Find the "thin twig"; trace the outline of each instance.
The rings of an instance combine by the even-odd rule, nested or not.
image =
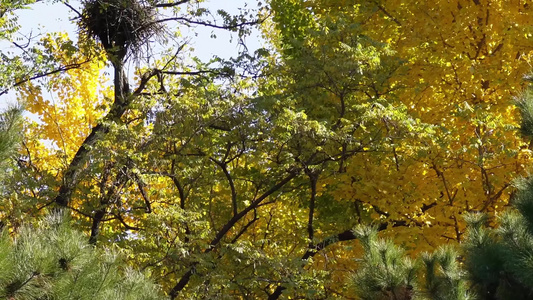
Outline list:
[[[154,5],[154,7],[161,8],[166,8],[175,7],[180,5],[185,4],[191,1],[192,0],[181,0],[181,1],[169,3],[162,3]]]
[[[37,79],[45,77],[51,75],[67,71],[73,69],[79,68],[84,64],[89,62],[90,61],[86,61],[80,63],[70,64],[51,71],[42,73],[38,73],[38,74],[28,78],[20,80],[15,83],[9,88],[7,88],[1,92],[0,91],[0,96],[1,96],[8,93],[11,88],[19,86],[27,82]]]

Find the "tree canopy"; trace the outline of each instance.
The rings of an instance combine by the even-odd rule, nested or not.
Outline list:
[[[523,78],[530,70],[533,7],[524,1],[316,0],[270,0],[253,8],[242,7],[237,15],[223,10],[214,11],[201,0],[173,0],[0,1],[0,39],[13,45],[19,52],[0,51],[0,96],[13,91],[23,107],[22,134],[12,140],[0,135],[0,148],[20,146],[8,156],[0,203],[0,221],[5,225],[6,239],[26,236],[27,226],[50,227],[42,222],[61,209],[70,216],[64,226],[86,233],[87,249],[117,248],[125,257],[118,264],[134,266],[149,276],[170,299],[350,298],[375,299],[384,287],[373,281],[378,273],[396,283],[388,291],[412,297],[416,287],[416,267],[401,251],[413,254],[441,249],[423,256],[427,279],[425,289],[436,295],[448,291],[453,299],[468,299],[469,295],[452,248],[438,248],[444,244],[472,244],[471,235],[463,236],[470,227],[463,215],[482,212],[488,226],[495,226],[514,193],[513,180],[525,174],[532,158],[527,113],[521,117],[513,99],[530,93]],[[36,2],[69,6],[78,30],[76,37],[63,32],[50,32],[21,46],[17,41],[18,24],[15,12]],[[214,57],[208,62],[195,57],[184,31],[197,26],[233,32],[243,49],[233,59]],[[266,47],[251,53],[245,46],[246,37],[254,27],[261,31]],[[372,271],[383,262],[393,267],[391,275]],[[518,101],[521,111],[532,110],[528,101]],[[395,242],[381,242],[378,233]]]

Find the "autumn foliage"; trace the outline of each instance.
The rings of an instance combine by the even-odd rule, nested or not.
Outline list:
[[[271,0],[253,14],[245,10],[238,17],[219,10],[220,23],[214,23],[200,1],[145,1],[138,8],[149,7],[149,23],[170,36],[161,39],[158,52],[149,52],[143,61],[139,40],[132,54],[128,41],[112,42],[106,39],[107,27],[76,39],[64,33],[51,33],[41,38],[33,53],[48,53],[39,67],[63,66],[60,71],[32,77],[24,65],[12,67],[18,80],[6,77],[0,86],[15,90],[27,113],[20,149],[0,205],[0,218],[12,232],[58,207],[71,211],[73,226],[87,233],[90,244],[120,248],[129,264],[146,271],[171,299],[194,298],[346,298],[358,293],[346,286],[354,269],[370,271],[373,266],[360,263],[361,257],[377,259],[371,241],[378,240],[374,233],[362,234],[368,224],[412,255],[465,241],[465,213],[484,212],[491,227],[509,203],[514,179],[527,173],[532,157],[530,143],[519,134],[520,118],[514,100],[523,93],[532,58],[533,5],[527,1],[455,0],[451,1],[391,0],[362,1],[338,0]],[[258,26],[268,47],[228,60],[217,58],[208,63],[192,58],[187,45],[179,40],[181,26],[159,27],[166,22],[183,26],[204,26],[232,31],[243,40],[251,26]],[[443,265],[450,252],[441,251],[425,261]],[[412,270],[407,259],[395,267]],[[354,280],[367,280],[363,271]],[[114,26],[112,21],[98,26]]]

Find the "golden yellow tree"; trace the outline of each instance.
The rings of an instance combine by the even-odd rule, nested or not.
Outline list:
[[[467,211],[480,211],[496,213],[506,206],[511,192],[510,181],[523,171],[530,159],[528,146],[515,133],[517,124],[513,98],[522,91],[524,74],[530,72],[532,7],[524,1],[306,1],[300,4],[300,8],[308,13],[311,26],[323,27],[324,36],[296,35],[292,31],[298,19],[279,25],[281,36],[287,39],[280,47],[290,48],[290,43],[300,43],[325,49],[323,55],[331,57],[356,34],[363,34],[392,51],[398,59],[397,66],[386,80],[390,89],[385,91],[376,90],[375,98],[384,97],[395,101],[398,110],[404,110],[421,124],[429,125],[430,136],[405,134],[410,130],[401,129],[394,120],[383,119],[384,134],[390,146],[382,153],[371,153],[351,158],[344,171],[324,183],[333,187],[332,192],[339,201],[350,201],[372,214],[372,219],[386,220],[399,226],[393,230],[395,236],[402,231],[401,237],[409,247],[421,249],[451,240],[460,241],[465,226],[461,214]],[[328,70],[327,61],[320,71],[335,74],[335,70]],[[332,97],[339,101],[341,94],[331,90]],[[328,38],[327,31],[338,32],[334,39]],[[278,15],[285,14],[279,9]]]
[[[60,35],[46,37],[42,45],[65,65],[79,63],[81,68],[52,76],[47,82],[24,85],[20,94],[41,120],[29,126],[18,178],[13,179],[17,190],[5,205],[13,224],[21,219],[22,213],[54,204],[72,209],[77,224],[90,233],[91,243],[115,244],[129,254],[129,262],[149,270],[171,297],[213,298],[224,293],[227,297],[258,298],[344,296],[341,284],[347,266],[353,267],[354,243],[341,243],[359,238],[351,231],[355,225],[377,222],[380,230],[397,237],[405,246],[417,251],[451,240],[460,241],[463,229],[462,212],[476,210],[497,213],[507,204],[511,180],[530,160],[528,146],[515,136],[516,119],[511,101],[521,88],[521,78],[528,68],[529,6],[511,3],[474,2],[372,1],[327,1],[271,0],[272,19],[264,23],[265,35],[274,47],[271,56],[260,50],[254,58],[248,54],[216,68],[198,62],[193,68],[182,59],[184,46],[180,44],[135,72],[139,77],[130,81],[124,67],[131,55],[127,31],[136,24],[106,24],[117,30],[114,36],[104,27],[92,27],[105,52],[86,63],[84,52]],[[187,24],[198,24],[205,10],[194,10],[193,0],[154,4],[157,9],[182,6],[195,13],[179,15],[174,19]],[[114,67],[114,94],[100,76],[105,59]],[[228,24],[203,23],[209,27],[234,29],[245,23],[223,14]],[[245,71],[261,69],[257,77],[233,76],[245,67]],[[91,12],[98,18],[102,2],[95,1]],[[110,6],[110,14],[120,14],[121,6]],[[50,97],[41,92],[47,88],[52,92]]]

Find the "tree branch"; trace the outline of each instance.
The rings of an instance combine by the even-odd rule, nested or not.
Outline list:
[[[1,96],[8,93],[11,88],[19,86],[27,82],[44,77],[73,69],[79,68],[80,67],[84,64],[89,62],[90,61],[86,61],[84,62],[66,65],[57,69],[50,71],[42,73],[39,73],[31,77],[24,79],[22,79],[16,82],[10,87],[5,89],[1,92],[0,91],[0,96]]]
[[[101,185],[102,197],[101,195],[99,206],[96,210],[92,219],[93,219],[89,241],[90,244],[96,244],[100,231],[100,226],[103,221],[105,215],[107,214],[109,205],[111,204],[112,200],[119,192],[129,179],[129,177],[127,173],[130,166],[125,165],[119,170],[115,180],[112,183],[111,187],[104,194],[105,186],[105,181],[109,175],[110,170],[111,166],[105,170],[103,176]]]
[[[239,221],[249,212],[257,207],[265,199],[280,189],[298,175],[301,169],[292,169],[287,176],[256,199],[247,207],[229,220],[218,232],[215,237],[210,243],[209,247],[203,253],[208,253],[212,251],[216,248],[223,238],[236,224]],[[171,299],[176,299],[181,290],[183,290],[190,280],[193,274],[195,266],[199,263],[194,263],[185,274],[183,274],[179,281],[172,289],[169,294]]]
[[[134,177],[142,197],[145,203],[145,212],[147,213],[151,213],[152,211],[150,198],[146,190],[146,185],[144,181],[142,179],[139,174],[133,173]]]
[[[310,180],[311,193],[309,205],[309,212],[307,229],[308,233],[309,246],[311,247],[313,242],[314,236],[314,230],[313,225],[315,206],[317,187],[318,175],[313,172],[309,170],[306,170],[306,174],[307,174]]]
[[[254,210],[254,218],[247,223],[238,233],[231,241],[230,243],[233,244],[242,236],[250,226],[258,220],[259,220],[256,210]]]
[[[212,161],[221,168],[227,180],[231,190],[232,205],[233,213],[234,217],[238,212],[237,201],[237,194],[233,179],[227,168],[227,164],[223,162],[220,162],[213,158],[210,158],[211,162]]]
[[[179,1],[170,3],[162,3],[154,5],[154,7],[159,8],[166,8],[175,7],[192,1],[190,0],[183,0]]]
[[[63,4],[69,8],[71,10],[77,14],[80,19],[82,16],[82,14],[76,9],[66,1],[63,1]]]
[[[376,4],[378,9],[381,11],[395,23],[399,26],[402,26],[401,22],[400,22],[393,16],[381,5],[376,1],[374,3]]]
[[[344,241],[354,240],[358,238],[351,229],[350,230],[346,230],[335,235],[326,238],[320,242],[310,247],[302,257],[301,260],[306,260],[316,255],[320,251],[333,244]],[[268,300],[276,300],[280,297],[282,293],[286,288],[282,285],[278,285],[272,294],[269,295]],[[382,231],[387,229],[389,225],[388,223],[381,223],[378,227],[378,231]],[[392,227],[406,226],[406,224],[402,222],[392,224]]]
[[[184,17],[172,17],[170,18],[166,18],[155,21],[151,23],[162,23],[170,21],[184,22],[185,23],[198,25],[219,29],[224,29],[229,30],[238,28],[246,26],[255,25],[262,23],[265,19],[260,19],[252,21],[248,21],[235,24],[231,25],[218,25],[216,24],[199,21],[192,20]]]

